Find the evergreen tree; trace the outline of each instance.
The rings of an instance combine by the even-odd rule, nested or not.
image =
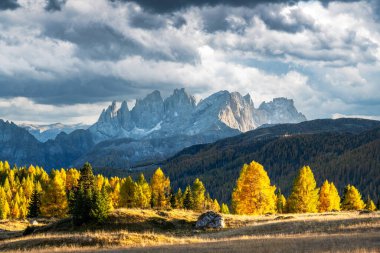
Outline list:
[[[37,190],[36,187],[33,191],[31,199],[29,204],[28,213],[28,217],[33,218],[34,218],[39,216],[41,212],[40,210],[41,202],[41,198],[40,194]]]
[[[184,208],[189,210],[193,209],[193,199],[191,190],[190,186],[187,186],[183,196],[184,196],[183,201],[183,206]]]
[[[279,189],[277,194],[276,203],[276,209],[278,213],[284,213],[286,209],[286,199],[283,194],[282,194],[280,189]]]
[[[93,173],[92,167],[89,162],[85,163],[80,171],[80,176],[78,182],[78,184],[81,188],[82,186],[84,190],[91,189],[95,186],[95,177]]]
[[[227,204],[223,203],[222,204],[221,209],[221,213],[226,214],[230,214],[230,212]]]
[[[162,209],[169,208],[170,206],[170,182],[169,178],[166,177],[160,167],[154,173],[151,180],[152,200],[152,207],[155,208]]]
[[[274,192],[275,192],[276,187],[270,185],[270,180],[267,174],[262,165],[254,161],[252,161],[249,165],[245,164],[241,171],[232,195],[232,203],[233,209],[236,214],[251,214],[256,215],[268,213],[274,213],[276,206],[275,201],[276,197]]]
[[[371,199],[369,195],[368,194],[367,199],[365,205],[365,209],[369,210],[370,211],[374,211],[376,210],[376,206],[372,200]]]
[[[109,211],[109,199],[105,189],[101,193],[95,183],[95,178],[93,174],[92,168],[90,164],[86,163],[81,170],[81,174],[78,182],[78,186],[75,190],[73,201],[73,206],[72,211],[73,221],[75,225],[80,225],[91,220],[100,222],[104,220],[107,216]]]
[[[95,189],[93,194],[92,195],[92,200],[90,212],[90,218],[95,221],[100,222],[104,221],[108,216],[109,211],[110,207],[108,202],[109,200],[108,195],[105,189],[104,188],[101,192],[99,189]]]
[[[353,186],[351,185],[347,185],[345,188],[344,193],[344,197],[342,203],[342,208],[345,210],[361,210],[365,208],[365,205],[361,197],[361,195],[359,191]]]
[[[292,192],[287,203],[289,212],[299,213],[314,212],[318,212],[319,198],[319,190],[316,186],[316,182],[313,174],[309,166],[304,166],[300,171],[297,177],[294,182]]]
[[[205,199],[205,192],[206,190],[202,182],[197,178],[196,178],[191,188],[192,198],[193,203],[192,204],[193,208],[191,209],[198,211],[200,211],[204,209]]]

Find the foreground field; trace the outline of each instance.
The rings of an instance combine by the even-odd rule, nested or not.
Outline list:
[[[73,230],[69,220],[52,221],[40,220],[39,226],[33,234],[22,237],[22,233],[29,222],[0,222],[0,252],[36,251],[41,252],[63,251],[68,252],[91,252],[95,251],[104,252],[121,252],[127,249],[131,252],[250,252],[312,252],[380,252],[380,212],[359,214],[359,212],[352,212],[313,214],[254,216],[225,215],[227,229],[215,231],[202,231],[193,229],[199,213],[179,210],[165,211],[130,209],[120,209],[113,212],[104,224],[88,224],[78,229]]]

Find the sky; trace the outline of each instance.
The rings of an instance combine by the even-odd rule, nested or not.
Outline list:
[[[175,88],[184,88],[199,99],[221,90],[237,91],[244,95],[249,92],[257,108],[262,101],[269,101],[276,97],[286,97],[294,100],[298,110],[305,114],[308,119],[350,116],[380,119],[380,0],[351,1],[217,0],[137,0],[0,0],[0,118],[17,122],[44,123],[94,123],[102,110],[113,100],[121,101],[126,100],[132,106],[136,98],[141,98],[154,90],[159,90],[164,97],[169,96]]]

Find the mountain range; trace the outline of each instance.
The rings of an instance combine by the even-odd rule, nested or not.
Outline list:
[[[34,163],[43,166],[47,169],[60,167],[79,166],[89,160],[95,167],[112,168],[129,168],[157,162],[168,158],[184,148],[197,144],[211,143],[217,140],[252,130],[264,124],[292,123],[305,121],[306,117],[295,108],[293,100],[282,98],[276,98],[269,102],[264,102],[256,109],[249,94],[243,96],[237,92],[220,91],[197,103],[195,98],[183,89],[177,89],[168,97],[163,99],[159,91],[154,91],[142,99],[137,99],[134,107],[130,111],[125,100],[118,109],[115,101],[106,109],[102,111],[98,121],[87,129],[75,129],[85,127],[81,125],[71,126],[60,124],[49,126],[36,126],[24,125],[19,127],[12,123],[1,121],[0,128],[0,144],[4,147],[0,152],[0,159],[23,165]]]
[[[63,132],[67,134],[69,134],[74,131],[80,129],[86,129],[90,126],[89,125],[81,124],[71,124],[73,125],[59,123],[49,124],[43,124],[41,125],[37,124],[33,124],[21,123],[23,124],[19,124],[19,126],[25,129],[34,136],[37,140],[41,142],[45,142],[49,140],[54,140],[57,136],[59,133]]]

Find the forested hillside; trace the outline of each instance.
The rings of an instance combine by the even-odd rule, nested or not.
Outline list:
[[[184,150],[162,164],[172,181],[173,187],[184,187],[198,177],[207,185],[211,195],[224,202],[230,202],[230,195],[243,163],[254,160],[264,165],[273,183],[279,187],[286,196],[290,193],[291,186],[298,170],[305,165],[310,165],[313,169],[318,185],[322,185],[324,178],[335,182],[340,193],[346,184],[351,183],[357,186],[364,196],[368,194],[377,201],[380,190],[380,133],[379,122],[361,120],[344,119],[340,120],[318,120],[293,125],[289,124],[260,129],[234,137],[222,140],[212,144],[194,146]]]

